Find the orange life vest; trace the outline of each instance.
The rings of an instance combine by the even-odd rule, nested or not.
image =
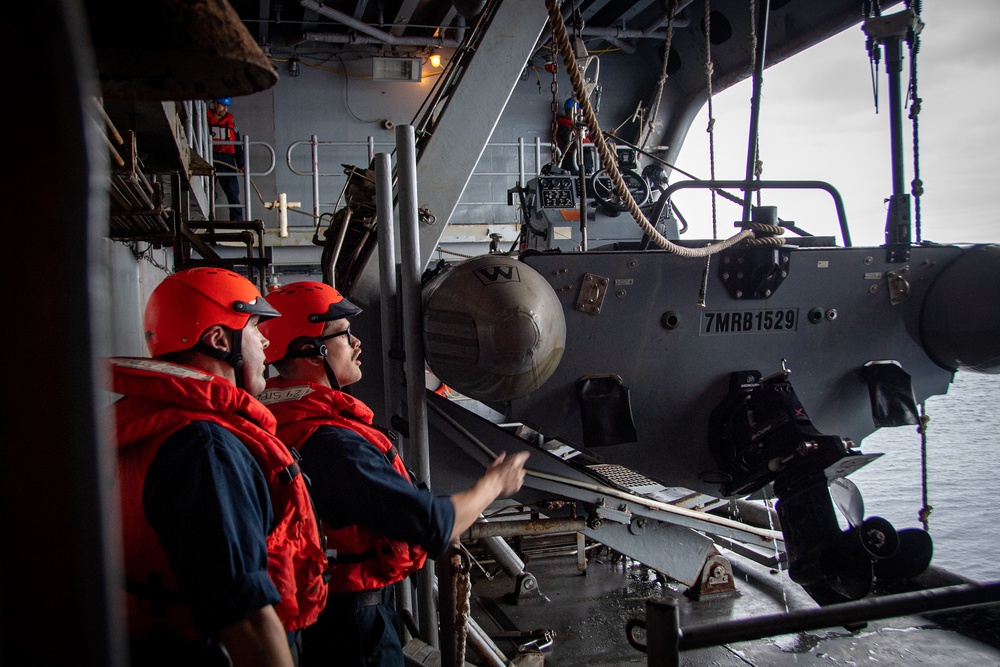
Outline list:
[[[210,108],[207,112],[207,119],[213,142],[213,152],[232,155],[236,153],[236,145],[229,143],[224,144],[218,142],[232,142],[237,141],[237,133],[234,116],[228,112],[220,119]]]
[[[274,434],[276,424],[273,415],[251,395],[222,378],[192,368],[151,359],[121,358],[112,359],[112,389],[125,397],[115,404],[118,447],[118,479],[121,502],[130,637],[141,640],[155,627],[167,627],[184,636],[195,636],[189,607],[177,598],[176,576],[168,564],[166,556],[143,510],[142,493],[147,471],[164,441],[171,435],[194,421],[208,421],[222,426],[242,442],[264,473],[277,523],[266,539],[269,575],[282,598],[275,609],[287,631],[298,630],[314,622],[324,606],[328,592],[324,580],[327,565],[319,529],[303,475],[299,474],[295,458]],[[135,593],[156,590],[158,594]]]
[[[278,434],[285,443],[298,450],[319,427],[327,425],[348,429],[360,435],[385,456],[397,474],[410,481],[409,473],[389,438],[372,424],[373,412],[364,403],[345,393],[314,383],[286,380],[279,377],[268,380],[267,389],[259,398],[271,409],[278,421]],[[372,590],[396,583],[423,566],[427,555],[422,547],[389,538],[357,525],[333,529],[324,524],[328,548],[336,551],[336,558],[331,560],[331,578],[329,584],[331,593],[339,593]]]

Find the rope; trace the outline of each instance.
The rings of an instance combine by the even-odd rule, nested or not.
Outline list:
[[[715,161],[714,132],[713,97],[712,80],[714,68],[711,58],[711,29],[710,16],[711,12],[710,5],[711,0],[705,0],[705,39],[706,51],[705,64],[707,99],[708,122],[706,130],[709,135],[710,180],[716,180]],[[717,222],[717,206],[716,193],[712,189],[711,194],[713,239],[718,239]]]
[[[468,629],[468,620],[470,613],[470,599],[471,595],[470,570],[463,560],[461,550],[455,549],[451,558],[454,581],[454,588],[456,596],[456,614],[455,618],[456,644],[456,664],[465,665],[466,648]]]
[[[617,164],[617,157],[606,142],[587,95],[585,86],[556,0],[546,0],[554,38],[558,45],[573,86],[575,97],[580,100],[585,118],[607,174],[611,179],[627,210],[652,241],[667,252],[684,257],[705,257],[737,244],[744,239],[752,237],[752,231],[745,230],[724,241],[699,248],[688,248],[674,244],[660,234],[647,219],[628,190]]]
[[[750,0],[749,5],[750,14],[749,27],[750,55],[750,68],[751,72],[756,72],[756,54],[757,44],[756,23],[757,13],[755,4],[755,0]],[[754,148],[754,176],[756,180],[761,180],[763,165],[760,158],[759,133]],[[762,204],[762,191],[758,189],[756,193],[757,205],[759,208]]]
[[[922,524],[925,531],[929,531],[929,518],[934,508],[928,502],[927,445],[927,429],[930,419],[925,412],[925,403],[920,403],[920,424],[917,429],[921,436],[921,471],[922,493],[922,506],[918,513],[918,518]]]
[[[668,76],[668,66],[672,40],[677,0],[670,0],[668,4],[669,17],[666,31],[667,33],[664,46],[663,66],[657,84],[657,91],[655,104],[650,111],[649,116],[645,119],[646,131],[645,136],[640,147],[644,150],[654,130],[655,121],[658,116],[665,82]]]

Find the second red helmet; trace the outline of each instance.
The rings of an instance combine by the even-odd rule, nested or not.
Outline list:
[[[298,337],[320,337],[327,321],[353,317],[361,313],[362,309],[349,301],[334,288],[324,283],[311,281],[301,281],[286,285],[268,294],[266,298],[269,305],[281,313],[281,317],[261,323],[260,330],[271,343],[265,351],[267,363],[273,363],[285,357],[290,343]]]

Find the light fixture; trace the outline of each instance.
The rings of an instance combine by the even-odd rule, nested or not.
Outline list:
[[[421,68],[422,62],[421,58],[373,57],[372,62],[373,66],[372,73],[372,78],[376,80],[394,80],[420,82],[422,73]]]
[[[292,55],[289,59],[288,64],[288,72],[291,77],[298,77],[300,74],[300,62],[297,56]]]
[[[429,57],[429,62],[432,67],[437,68],[441,68],[441,57],[439,53],[432,53]]]

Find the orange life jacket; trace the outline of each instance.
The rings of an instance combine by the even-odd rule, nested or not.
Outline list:
[[[207,112],[207,119],[213,142],[213,152],[232,155],[236,153],[236,145],[228,143],[224,144],[218,142],[230,142],[237,141],[237,133],[234,116],[228,112],[220,119],[210,108]]]
[[[268,388],[259,398],[271,409],[278,421],[278,434],[286,444],[298,450],[319,427],[327,425],[348,429],[360,435],[385,456],[397,474],[410,481],[409,473],[389,438],[372,424],[373,412],[364,403],[347,394],[322,385],[299,381],[290,381],[279,377],[268,380]],[[331,560],[331,578],[329,584],[331,593],[339,593],[372,590],[396,583],[423,566],[427,555],[422,547],[389,538],[357,525],[333,529],[324,524],[328,548],[336,551],[336,558]]]
[[[166,627],[183,636],[195,636],[189,607],[179,599],[176,577],[158,540],[143,511],[142,493],[147,471],[164,441],[171,435],[194,421],[208,421],[222,426],[242,442],[264,473],[277,526],[266,537],[269,575],[282,598],[274,608],[287,631],[298,630],[314,622],[325,605],[328,590],[324,582],[327,563],[316,518],[304,479],[291,452],[274,435],[276,423],[272,414],[251,395],[222,378],[192,368],[151,359],[119,358],[112,360],[112,390],[125,396],[115,404],[118,447],[118,479],[121,503],[130,636],[141,640],[155,627]]]

